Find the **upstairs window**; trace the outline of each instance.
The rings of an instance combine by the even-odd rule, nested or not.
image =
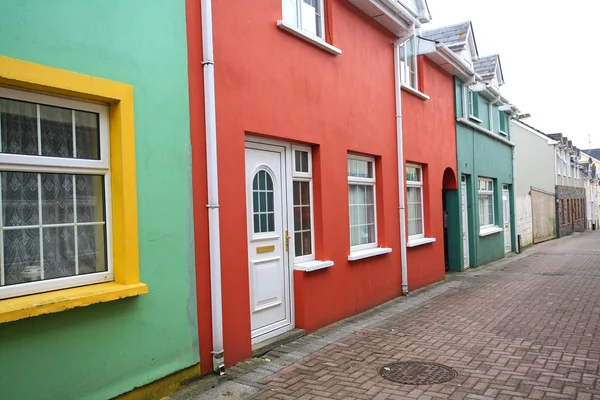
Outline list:
[[[499,114],[499,132],[506,135],[507,133],[507,127],[506,114],[502,111],[500,111]]]
[[[468,98],[469,116],[471,119],[475,119],[479,121],[479,94],[470,89],[468,89]]]
[[[301,30],[325,40],[324,17],[324,0],[283,0],[283,21],[287,24],[293,27]]]
[[[401,79],[403,84],[419,91],[418,84],[417,57],[416,41],[415,37],[402,45],[400,49],[401,59],[400,67],[401,69]]]

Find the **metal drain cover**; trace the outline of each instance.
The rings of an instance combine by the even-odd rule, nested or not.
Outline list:
[[[382,367],[378,373],[384,378],[397,383],[415,385],[434,384],[443,383],[451,380],[456,377],[457,372],[450,367],[440,364],[428,362],[410,361],[404,362],[395,362]]]

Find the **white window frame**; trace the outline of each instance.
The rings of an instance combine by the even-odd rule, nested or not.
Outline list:
[[[415,164],[407,164],[405,168],[416,168],[419,172],[420,177],[421,181],[412,181],[406,180],[407,192],[409,187],[416,188],[420,189],[421,199],[421,216],[422,214],[421,229],[422,233],[414,235],[408,235],[408,241],[425,237],[425,223],[424,204],[423,173],[423,169],[421,165]],[[408,225],[407,230],[408,232]]]
[[[371,157],[352,154],[348,154],[347,160],[355,160],[371,162],[372,169],[371,172],[372,178],[354,177],[349,176],[347,170],[348,181],[348,185],[356,185],[371,186],[373,187],[374,217],[374,225],[375,241],[372,243],[350,246],[350,252],[353,253],[359,251],[378,247],[378,234],[377,211],[377,203],[376,173],[375,158]],[[349,238],[351,244],[351,236],[350,223],[348,224],[349,232]],[[349,223],[350,221],[350,215],[349,217]]]
[[[295,251],[295,227],[293,223],[293,236],[294,262],[295,264],[303,262],[315,260],[315,247],[314,234],[315,230],[314,223],[314,209],[313,192],[312,169],[312,152],[309,146],[292,145],[292,180],[300,182],[308,182],[309,184],[310,223],[311,225],[311,254],[300,256],[296,256]],[[308,152],[308,172],[296,171],[296,151]],[[294,205],[292,196],[292,213]]]
[[[491,224],[481,225],[481,215],[479,215],[479,221],[480,231],[485,229],[492,228],[496,226],[495,219],[496,215],[495,214],[495,205],[494,184],[494,180],[490,178],[478,177],[478,207],[479,205],[479,195],[483,194],[484,195],[491,195],[492,201],[492,207]],[[491,182],[492,190],[482,190],[480,187],[480,181]]]
[[[417,54],[417,42],[415,38],[407,40],[403,43],[400,50],[401,52],[400,68],[402,85],[406,86],[419,92],[419,80]],[[412,72],[414,72],[414,82],[411,81],[413,76]],[[409,45],[410,49],[411,53],[409,53]]]
[[[478,116],[476,115],[475,114],[475,93],[471,88],[467,88],[467,99],[469,115],[469,118],[477,120],[479,120]]]
[[[303,1],[305,0],[282,0],[282,14],[283,22],[307,34],[318,38],[325,41],[325,0],[314,0],[320,10],[320,20],[318,26],[315,24],[316,31],[314,33],[308,30],[303,27],[303,4],[306,4],[306,7],[312,7]],[[294,6],[289,3],[295,3],[296,15],[296,21],[289,21],[286,17],[285,8]],[[315,8],[315,16],[318,14]],[[318,34],[319,30],[321,34]]]
[[[503,134],[503,135],[507,136],[507,129],[509,121],[506,120],[506,116],[504,112],[505,111],[499,111],[499,133]],[[505,130],[502,129],[503,122],[504,120],[504,128]]]
[[[114,279],[112,256],[112,214],[110,160],[109,107],[105,104],[31,92],[0,87],[0,97],[37,104],[36,108],[39,119],[39,104],[95,113],[99,114],[99,132],[100,160],[95,160],[0,153],[0,171],[16,171],[40,173],[47,173],[104,175],[104,206],[106,239],[105,243],[107,271],[24,283],[7,286],[0,286],[0,299],[15,297],[50,291],[99,283],[113,281]],[[3,244],[0,243],[0,279],[4,285],[4,269]],[[43,276],[43,245],[40,244],[40,261]],[[64,224],[46,224],[50,227]],[[40,126],[38,122],[38,139],[40,135]],[[0,218],[2,211],[0,196]],[[0,225],[0,236],[4,230]],[[76,225],[86,225],[86,223],[79,223]],[[42,142],[38,140],[38,147]]]

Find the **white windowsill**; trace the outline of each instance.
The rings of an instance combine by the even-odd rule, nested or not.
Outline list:
[[[352,252],[348,257],[348,261],[354,261],[362,259],[381,255],[386,254],[391,252],[393,250],[390,248],[384,248],[378,247],[369,249],[356,251]]]
[[[504,231],[502,230],[504,229],[498,226],[491,226],[493,227],[488,227],[480,229],[479,236],[482,237],[490,235]]]
[[[516,146],[512,142],[501,136],[496,134],[473,122],[467,119],[459,116],[456,120],[460,123],[479,131],[489,136],[494,139],[513,147]]]
[[[508,136],[507,133],[501,130],[499,130],[499,133],[505,136]]]
[[[424,100],[429,100],[430,98],[429,96],[423,93],[418,90],[411,87],[405,84],[401,84],[401,87],[402,89],[407,91]]]
[[[341,55],[342,51],[338,48],[326,42],[319,37],[306,32],[287,24],[283,20],[277,21],[277,26],[281,29],[290,33],[297,37],[306,41],[332,54],[337,55]]]
[[[424,238],[409,239],[406,246],[409,247],[414,247],[422,245],[431,243],[436,242],[436,238],[430,238],[422,237]]]
[[[334,265],[334,262],[329,260],[324,261],[316,260],[310,260],[312,261],[307,261],[294,264],[294,270],[309,272],[315,271],[321,269],[328,268]]]
[[[482,123],[482,120],[481,119],[476,117],[472,115],[469,115],[469,119],[475,121],[479,123]]]

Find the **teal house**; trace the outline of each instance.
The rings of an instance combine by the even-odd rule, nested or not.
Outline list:
[[[0,399],[109,399],[174,374],[193,376],[199,372],[192,210],[185,1],[61,0],[0,0],[0,275]],[[128,398],[145,398],[138,390]]]
[[[500,259],[515,248],[514,197],[513,151],[514,145],[511,141],[509,118],[519,111],[502,96],[499,89],[504,83],[499,55],[479,57],[471,21],[440,28],[426,32],[422,35],[427,39],[443,43],[458,55],[475,73],[469,81],[463,81],[455,77],[455,92],[457,168],[461,185],[455,196],[446,198],[445,211],[448,247],[447,262],[450,270],[459,271]]]

